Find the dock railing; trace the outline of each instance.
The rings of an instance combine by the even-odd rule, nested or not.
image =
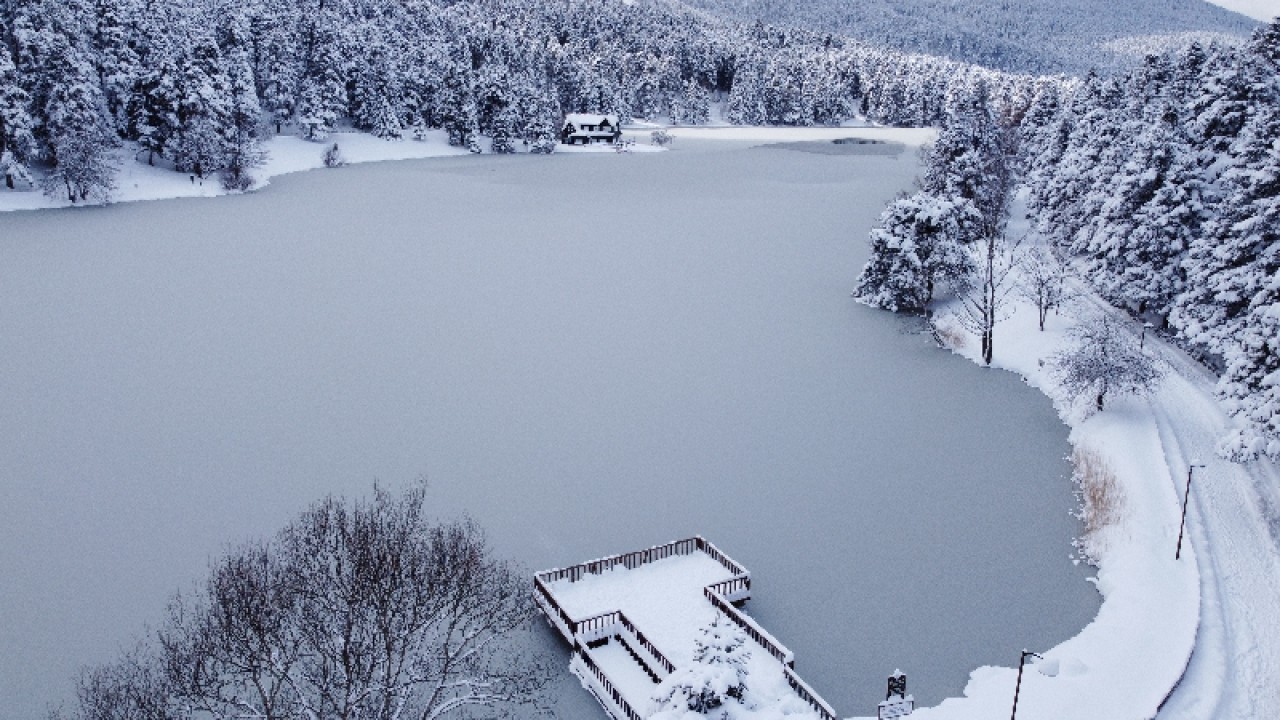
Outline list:
[[[551,569],[534,575],[537,599],[554,626],[558,628],[574,648],[574,655],[580,658],[604,690],[629,720],[642,720],[616,689],[588,654],[587,643],[625,631],[669,674],[675,670],[673,664],[618,610],[577,621],[573,620],[555,598],[547,585],[564,580],[575,582],[590,574],[600,574],[621,566],[630,569],[671,557],[703,552],[715,560],[734,576],[705,587],[702,593],[712,604],[783,665],[783,672],[790,687],[824,720],[839,720],[832,708],[795,673],[794,653],[779,642],[753,620],[735,607],[733,603],[750,598],[751,581],[750,572],[699,535],[638,551],[606,557],[565,568]]]
[[[817,712],[822,720],[839,720],[833,708],[814,691],[800,678],[792,667],[784,666],[783,671],[790,687],[808,704]]]
[[[604,692],[616,705],[628,720],[645,720],[641,715],[637,713],[590,656],[589,651],[584,646],[576,646],[574,654],[591,673]]]
[[[652,674],[665,676],[675,672],[675,666],[643,633],[638,630],[629,618],[621,611],[611,611],[577,621],[574,625],[573,634],[577,644],[584,645],[606,638],[617,636],[623,638],[631,647],[639,646],[648,655],[644,658],[637,658]]]
[[[748,572],[710,542],[700,536],[693,536],[646,549],[592,560],[566,568],[557,568],[538,573],[534,577],[548,583],[552,583],[567,579],[574,583],[589,574],[600,574],[620,566],[630,569],[675,556],[686,555],[701,551],[712,558],[733,575],[749,576]]]
[[[672,557],[702,552],[716,561],[735,577],[715,585],[730,585],[716,591],[733,603],[750,597],[750,575],[748,571],[709,541],[698,535],[673,541],[646,549],[597,559],[565,568],[556,568],[537,573],[534,578],[536,598],[548,616],[548,620],[572,643],[578,631],[577,624],[558,602],[549,588],[550,584],[562,581],[577,582],[587,575],[603,573],[620,566],[631,569]]]
[[[708,586],[704,591],[704,596],[718,609],[755,641],[787,668],[794,668],[794,654],[765,631],[751,618],[740,611],[718,593],[712,590],[712,586]]]

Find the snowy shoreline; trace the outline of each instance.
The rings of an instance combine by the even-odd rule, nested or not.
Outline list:
[[[1059,315],[1051,315],[1044,331],[1039,331],[1036,307],[1020,299],[1011,317],[996,327],[993,367],[1013,372],[1049,398],[1070,430],[1069,441],[1074,449],[1094,452],[1113,468],[1123,499],[1120,521],[1100,531],[1094,548],[1099,570],[1092,580],[1104,600],[1094,620],[1073,637],[1052,648],[1027,648],[1045,656],[1041,665],[1027,665],[1017,709],[1028,717],[1081,718],[1153,718],[1178,687],[1190,663],[1201,621],[1201,603],[1198,541],[1183,541],[1181,561],[1174,558],[1181,511],[1180,485],[1187,460],[1171,452],[1152,398],[1122,397],[1109,400],[1105,412],[1085,413],[1066,395],[1047,368],[1047,359],[1069,343],[1069,328],[1090,318],[1091,294],[1081,286],[1081,302]],[[947,699],[937,706],[917,711],[916,716],[930,720],[967,720],[1010,711],[1018,668],[984,666],[973,671],[963,697]],[[976,338],[961,334],[965,340],[948,349],[978,364],[983,363]],[[945,302],[939,312],[939,326],[958,331]],[[1181,391],[1168,378],[1152,397]],[[1148,338],[1148,351],[1164,356],[1172,350]],[[1011,664],[1020,649],[1008,648]]]
[[[362,132],[333,132],[325,142],[313,142],[291,135],[279,135],[263,142],[269,156],[263,166],[254,170],[255,185],[250,192],[257,192],[270,185],[272,178],[293,173],[325,169],[322,155],[336,142],[346,165],[470,155],[467,149],[448,145],[446,131],[433,129],[422,139],[384,140]],[[201,179],[159,166],[152,166],[138,160],[132,143],[118,149],[116,187],[108,203],[90,202],[74,204],[63,198],[48,197],[37,188],[20,191],[0,190],[0,212],[76,207],[89,207],[128,202],[196,197],[216,197],[234,194],[223,188],[219,177],[214,175]],[[655,124],[624,126],[624,139],[635,141],[626,152],[643,153],[665,152],[667,148],[650,145],[647,140],[648,132],[665,128],[676,139],[760,142],[817,141],[856,137],[872,140],[901,142],[913,147],[930,141],[937,132],[933,129],[888,128],[861,124],[836,127],[784,127],[717,125],[693,126],[670,126]],[[612,145],[577,146],[557,145],[555,154],[616,154]]]
[[[468,149],[449,146],[445,130],[431,130],[424,139],[384,140],[363,132],[334,132],[324,142],[314,142],[290,135],[279,135],[263,142],[268,154],[266,162],[252,173],[256,183],[250,192],[257,192],[270,185],[272,177],[325,168],[322,156],[336,142],[345,165],[470,155]],[[118,170],[115,189],[108,203],[90,202],[73,204],[63,197],[53,198],[41,192],[38,187],[22,191],[0,191],[0,212],[105,205],[127,202],[195,197],[218,197],[234,193],[223,188],[220,177],[215,174],[202,179],[159,166],[153,166],[136,159],[133,144],[128,143],[116,150]],[[572,147],[559,145],[556,153],[616,153],[610,145]],[[638,142],[628,149],[634,152],[662,152],[661,148]]]

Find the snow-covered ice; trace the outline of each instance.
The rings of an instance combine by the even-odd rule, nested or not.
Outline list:
[[[804,130],[762,130],[755,140],[686,136],[678,128],[671,152],[638,155],[444,157],[275,176],[269,188],[243,195],[0,215],[0,338],[7,364],[0,376],[0,561],[0,693],[8,716],[26,720],[67,694],[79,665],[106,661],[162,617],[168,594],[191,585],[226,544],[267,534],[324,493],[365,494],[374,478],[393,486],[425,473],[437,512],[469,511],[487,528],[495,550],[533,567],[698,533],[713,537],[749,568],[762,591],[748,604],[751,616],[795,651],[803,678],[842,713],[872,712],[892,668],[901,666],[922,705],[961,692],[971,668],[1003,662],[1020,647],[1049,647],[1078,632],[1097,612],[1097,594],[1067,557],[1073,533],[1065,428],[1044,398],[1010,375],[990,373],[936,350],[908,322],[856,305],[847,297],[865,255],[865,236],[883,207],[918,171],[916,155],[862,156],[756,149],[752,145],[803,140]],[[569,679],[555,690],[562,716],[596,718],[599,708]],[[542,628],[546,652],[564,653],[561,639]],[[840,138],[863,129],[831,129]]]

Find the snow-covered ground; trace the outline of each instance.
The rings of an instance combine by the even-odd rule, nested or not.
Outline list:
[[[1014,371],[1052,398],[1071,427],[1072,445],[1098,452],[1110,463],[1123,490],[1122,519],[1102,536],[1097,586],[1104,598],[1098,617],[1076,636],[1052,648],[1029,648],[1047,659],[1025,672],[1018,710],[1019,718],[1160,718],[1194,720],[1271,718],[1280,706],[1280,513],[1280,477],[1273,463],[1261,460],[1243,466],[1218,458],[1212,448],[1231,426],[1214,396],[1212,376],[1177,349],[1149,335],[1145,347],[1167,370],[1159,389],[1149,397],[1111,397],[1104,412],[1092,413],[1065,396],[1045,360],[1068,343],[1070,326],[1108,314],[1129,324],[1136,336],[1140,328],[1075,282],[1077,298],[1039,332],[1035,308],[1020,300],[1012,317],[996,327],[994,366]],[[916,712],[924,720],[987,718],[1009,711],[1017,667],[984,667],[974,671],[964,696]],[[1191,462],[1204,463],[1195,476],[1181,560],[1174,560],[1183,488]],[[980,363],[976,338],[952,349]]]

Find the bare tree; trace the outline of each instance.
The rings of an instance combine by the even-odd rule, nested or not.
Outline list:
[[[960,302],[956,316],[962,327],[979,336],[983,361],[988,366],[993,359],[995,326],[1009,316],[1008,299],[1015,286],[1014,270],[1018,263],[1022,239],[1011,240],[1000,230],[985,232],[968,246],[972,261],[970,273],[952,282],[952,288]]]
[[[354,720],[427,720],[468,716],[474,709],[495,717],[522,705],[539,705],[552,668],[526,636],[536,613],[525,572],[492,556],[480,528],[469,520],[438,524],[424,517],[425,486],[420,484],[401,496],[376,487],[370,501],[325,498],[288,525],[273,542],[245,545],[216,561],[205,584],[189,597],[175,597],[155,651],[140,651],[115,664],[85,672],[76,720],[166,720],[172,718]]]
[[[162,656],[174,703],[188,711],[197,710],[219,719],[251,717],[271,720],[289,716],[293,691],[289,679],[302,652],[297,630],[299,617],[298,586],[293,574],[270,545],[254,542],[230,553],[215,563],[202,594],[191,600],[178,595],[170,604],[169,621],[159,635]]]
[[[1042,250],[1025,253],[1018,265],[1021,272],[1017,287],[1019,295],[1036,306],[1038,313],[1039,330],[1044,331],[1048,313],[1058,307],[1067,299],[1065,287],[1065,270],[1061,263],[1048,252]]]
[[[1070,347],[1054,355],[1050,360],[1055,374],[1067,392],[1074,397],[1093,396],[1097,410],[1103,410],[1106,395],[1118,393],[1139,394],[1148,393],[1156,387],[1162,374],[1150,357],[1141,352],[1131,333],[1123,330],[1116,321],[1105,315],[1098,318],[1080,322],[1071,331],[1075,343]]]
[[[168,704],[169,689],[163,672],[154,654],[148,646],[140,644],[113,663],[83,670],[76,684],[76,708],[71,714],[56,710],[50,714],[50,720],[176,720],[182,717]]]
[[[377,488],[371,503],[353,503],[330,498],[315,506],[285,532],[282,543],[303,589],[301,632],[305,649],[299,673],[294,673],[296,694],[309,714],[346,719],[355,717],[435,719],[471,707],[497,708],[509,703],[534,700],[551,673],[512,640],[535,616],[526,578],[507,563],[491,559],[482,531],[470,520],[432,527],[422,515],[423,489],[419,487],[399,499]]]

